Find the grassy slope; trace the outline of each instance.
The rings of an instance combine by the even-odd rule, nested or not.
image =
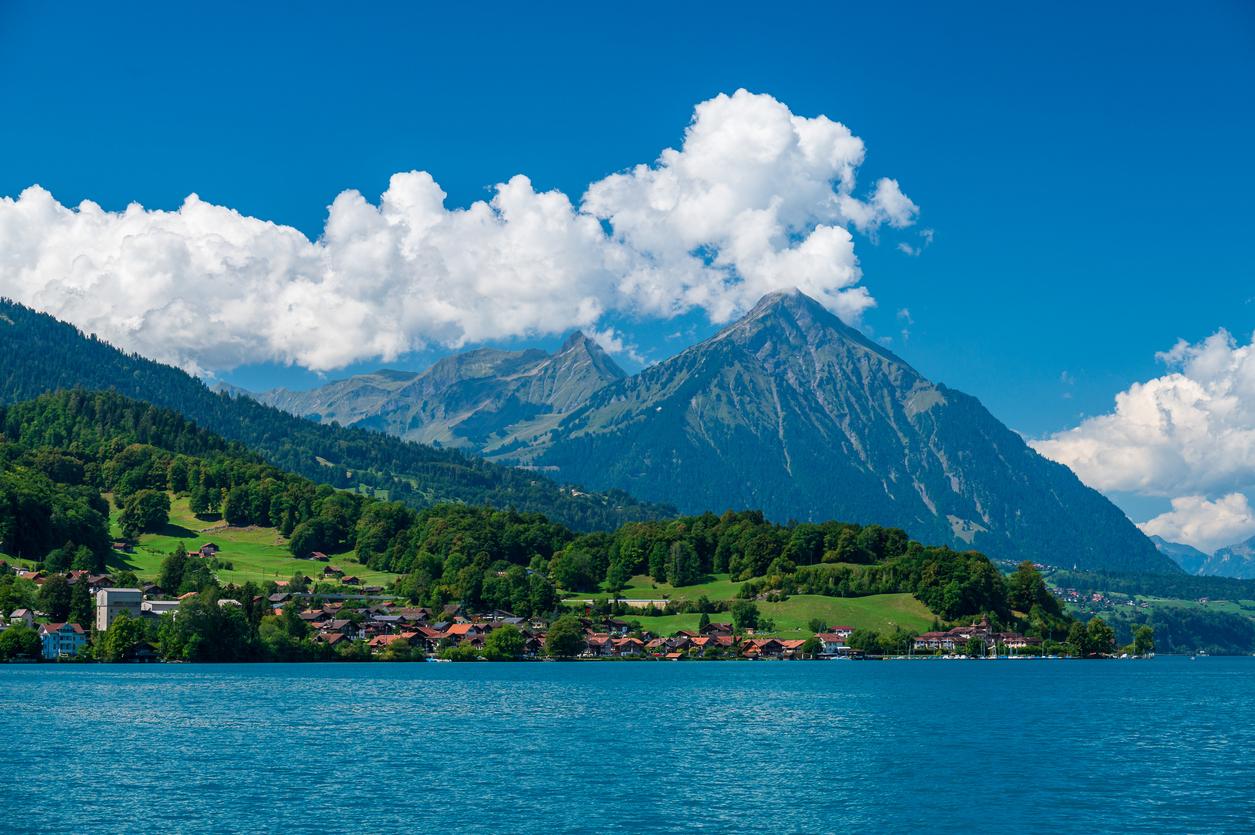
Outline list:
[[[914,631],[926,631],[932,624],[935,616],[911,594],[885,594],[854,598],[838,598],[813,595],[795,595],[781,603],[758,603],[760,611],[774,621],[775,629],[771,634],[783,637],[803,637],[810,634],[807,622],[818,617],[831,626],[842,625],[885,632],[897,626]],[[696,600],[703,596],[712,601],[733,601],[742,583],[731,580],[729,574],[718,574],[699,584],[677,588],[665,583],[656,583],[646,575],[634,576],[619,596],[626,599],[675,600]],[[668,634],[681,629],[696,629],[700,614],[686,614],[650,617],[631,614],[624,617],[639,620],[644,627],[655,633]],[[609,598],[608,592],[590,594],[572,593],[567,598],[571,601]],[[726,614],[711,616],[715,620],[726,618]]]
[[[109,560],[110,571],[131,570],[142,579],[155,578],[165,557],[180,542],[189,550],[211,541],[220,547],[218,558],[232,564],[232,569],[217,571],[219,580],[224,583],[289,579],[298,571],[317,579],[324,563],[294,559],[286,547],[286,540],[273,528],[232,528],[219,521],[204,521],[190,512],[186,498],[172,500],[169,526],[162,533],[142,535],[133,553],[115,552]],[[332,564],[362,579],[366,584],[385,585],[396,575],[372,570],[358,563],[353,552],[332,556]],[[111,515],[111,530],[114,536],[119,536],[115,508]]]
[[[774,621],[774,629],[768,634],[786,638],[802,638],[812,634],[807,625],[812,618],[820,618],[830,626],[842,625],[882,632],[891,631],[896,625],[914,631],[927,631],[935,616],[912,595],[903,593],[850,598],[838,598],[813,595],[796,595],[783,602],[757,604],[761,613]],[[701,615],[691,613],[656,617],[625,615],[625,619],[639,620],[644,628],[658,634],[668,634],[681,629],[696,629]],[[726,619],[726,614],[711,615],[712,620]]]
[[[647,575],[638,575],[631,578],[627,587],[617,596],[624,599],[679,600],[683,599],[694,600],[704,596],[713,601],[734,599],[742,583],[731,580],[729,574],[718,574],[711,577],[707,582],[678,588],[665,583],[656,583]],[[610,597],[610,593],[602,591],[595,593],[570,593],[568,597],[579,600],[596,599],[606,599]]]

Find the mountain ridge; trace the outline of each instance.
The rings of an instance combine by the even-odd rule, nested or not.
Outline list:
[[[690,510],[696,507],[761,507],[771,518],[809,520],[830,516],[902,527],[918,537],[984,550],[1002,559],[1030,559],[1044,563],[1176,573],[1181,570],[1154,547],[1117,508],[1060,464],[1042,458],[971,396],[927,380],[906,361],[849,326],[813,299],[795,291],[770,294],[734,324],[671,358],[599,390],[540,443],[500,460],[536,466],[603,487],[610,485]]]
[[[1255,579],[1255,537],[1218,549],[1210,554],[1186,544],[1168,541],[1154,534],[1150,539],[1160,551],[1178,563],[1185,572],[1197,576],[1214,576],[1241,579]]]
[[[58,389],[111,390],[179,413],[207,430],[249,447],[280,468],[335,487],[384,495],[422,508],[445,500],[540,512],[577,530],[603,529],[627,521],[661,518],[675,514],[674,508],[636,500],[619,490],[605,493],[555,483],[543,474],[513,469],[453,450],[439,450],[366,429],[316,424],[230,391],[215,394],[204,382],[179,369],[126,352],[53,317],[7,299],[0,299],[0,403],[15,403]]]
[[[530,440],[558,423],[571,410],[583,404],[594,390],[627,375],[598,344],[579,331],[572,331],[553,355],[533,348],[516,351],[482,348],[445,357],[421,373],[386,370],[353,376],[302,392],[278,389],[252,394],[258,401],[311,420],[368,428],[422,443],[462,449],[491,457],[500,450]]]

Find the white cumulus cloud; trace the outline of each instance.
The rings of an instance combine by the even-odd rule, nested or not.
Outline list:
[[[178,209],[163,212],[136,205],[112,213],[89,201],[67,208],[38,185],[0,201],[0,294],[54,314],[126,348],[206,374],[266,360],[326,371],[367,359],[390,360],[411,350],[585,329],[615,350],[631,354],[632,346],[602,322],[610,312],[639,317],[672,317],[699,308],[717,323],[743,312],[765,292],[797,286],[851,322],[875,302],[861,281],[853,234],[913,224],[919,210],[892,178],[879,179],[863,198],[856,196],[855,173],[864,160],[864,145],[847,127],[824,116],[800,117],[770,96],[739,91],[698,104],[679,149],[665,149],[656,160],[590,184],[579,205],[559,191],[538,192],[524,175],[496,185],[491,199],[462,208],[445,206],[445,193],[427,172],[397,173],[376,204],[350,189],[333,200],[322,235],[313,242],[296,230],[189,197]]]
[[[1139,525],[1147,535],[1158,535],[1171,542],[1184,542],[1209,553],[1219,548],[1245,540],[1255,532],[1255,515],[1246,496],[1240,493],[1231,493],[1212,502],[1201,496],[1188,496],[1172,499],[1172,510]]]
[[[1074,428],[1031,443],[1039,452],[1072,468],[1084,482],[1100,490],[1131,491],[1150,495],[1225,494],[1255,485],[1255,345],[1241,345],[1223,329],[1199,343],[1178,342],[1172,349],[1157,356],[1172,369],[1168,374],[1133,386],[1116,396],[1114,412],[1087,419]]]
[[[1172,498],[1172,510],[1142,524],[1144,531],[1209,550],[1238,541],[1255,532],[1255,521],[1246,495],[1255,487],[1255,338],[1244,346],[1223,329],[1198,343],[1182,341],[1156,357],[1167,365],[1170,373],[1132,386],[1116,396],[1114,411],[1084,420],[1079,426],[1030,443],[1037,451],[1072,468],[1084,482],[1102,491],[1121,491]]]

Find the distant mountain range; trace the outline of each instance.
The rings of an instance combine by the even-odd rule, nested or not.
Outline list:
[[[301,393],[278,389],[254,395],[257,400],[311,420],[371,428],[413,441],[468,450],[490,457],[502,457],[556,428],[565,416],[587,403],[593,393],[627,375],[596,343],[576,331],[553,356],[537,349],[518,351],[480,349],[442,359],[422,373],[385,370],[356,376]]]
[[[1202,576],[1214,576],[1244,579],[1255,579],[1255,536],[1241,543],[1222,548],[1210,555],[1189,545],[1170,542],[1156,535],[1149,538],[1161,552],[1172,559],[1187,573]]]
[[[903,360],[848,326],[812,299],[795,291],[768,295],[742,319],[673,358],[628,377],[586,337],[576,334],[556,353],[479,351],[448,358],[422,374],[383,372],[351,378],[307,392],[267,392],[258,398],[299,415],[360,426],[480,453],[498,462],[531,467],[595,489],[617,489],[690,512],[757,507],[776,520],[842,519],[902,527],[918,539],[985,551],[993,557],[1095,569],[1172,573],[1180,572],[1107,498],[1080,483],[1071,471],[1038,455],[971,397],[925,379]]]

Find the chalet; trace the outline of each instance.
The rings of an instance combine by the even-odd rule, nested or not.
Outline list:
[[[325,553],[318,551],[313,551],[310,556],[312,560],[323,562],[329,562],[329,557]]]
[[[712,636],[725,635],[729,636],[733,635],[733,626],[729,623],[721,623],[711,622],[700,628],[700,634],[706,636]]]
[[[848,626],[834,626],[827,630],[827,634],[832,634],[836,635],[846,641],[852,634],[855,628]]]
[[[215,556],[220,550],[219,546],[212,542],[208,542],[201,546],[198,551],[201,556],[206,558]]]
[[[291,594],[284,592],[278,592],[272,594],[267,598],[270,603],[276,606],[281,606],[291,599]]]
[[[611,639],[613,654],[620,656],[635,656],[643,654],[644,648],[644,642],[636,638],[629,637],[625,638]]]
[[[412,647],[415,638],[417,637],[415,633],[401,633],[399,634],[393,634],[379,635],[371,639],[368,643],[369,648],[373,651],[379,651],[389,647],[395,643],[399,642]]]
[[[607,633],[614,636],[619,637],[627,635],[630,630],[630,623],[619,619],[607,619],[604,624]]]
[[[330,647],[334,647],[341,644],[351,643],[351,638],[343,633],[337,632],[322,632],[315,636],[315,640],[323,643]]]
[[[298,614],[301,620],[311,624],[317,624],[329,619],[330,615],[321,609],[315,610],[304,610]]]
[[[41,625],[39,634],[42,645],[42,655],[44,659],[53,660],[65,657],[72,657],[78,654],[86,642],[86,635],[82,627],[76,623],[50,623]]]
[[[359,577],[353,576],[345,576],[340,579],[340,582],[344,585],[360,585],[361,581]]]
[[[333,632],[342,634],[351,639],[357,636],[358,631],[358,627],[353,621],[345,619],[334,619],[321,622],[317,627],[320,632],[327,633]]]
[[[764,657],[777,658],[782,657],[785,651],[785,644],[777,639],[770,638],[766,639],[752,639],[743,642],[741,646],[741,654],[750,657]]]
[[[703,635],[688,641],[688,646],[691,652],[695,652],[704,656],[710,651],[715,649],[719,646],[712,637]]]
[[[415,638],[415,644],[423,646],[425,651],[429,653],[435,653],[439,647],[440,642],[444,637],[444,633],[427,626],[419,626],[414,630]]]
[[[322,575],[324,578],[333,577],[341,577],[345,574],[344,570],[332,565],[325,565],[322,571]]]
[[[395,631],[402,622],[402,618],[395,615],[372,615],[370,619],[370,623],[382,626],[388,631]]]
[[[444,633],[445,637],[460,641],[467,640],[473,640],[482,637],[485,631],[481,626],[469,623],[454,623],[447,628]]]
[[[129,542],[120,540],[111,542],[111,547],[115,550],[120,552],[129,553],[133,552],[133,545]]]
[[[782,649],[781,656],[791,658],[796,658],[801,656],[801,648],[807,642],[804,640],[796,639],[780,640]]]
[[[154,583],[147,583],[141,585],[140,589],[144,597],[149,598],[161,597],[165,594],[164,590],[158,585]]]
[[[112,586],[114,581],[110,575],[106,574],[90,574],[85,578],[89,593],[93,595],[103,588]]]
[[[608,633],[592,633],[587,635],[586,640],[587,649],[585,654],[591,656],[609,656],[614,654],[614,649],[613,640]]]

